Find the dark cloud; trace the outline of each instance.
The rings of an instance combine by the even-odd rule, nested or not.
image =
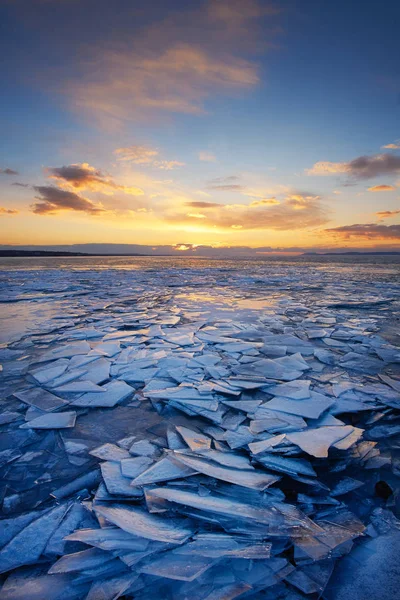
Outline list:
[[[9,168],[5,168],[5,169],[0,168],[0,174],[7,175],[17,175],[18,173],[18,172],[14,170]]]
[[[21,187],[27,188],[28,186],[29,188],[29,184],[26,184],[18,182],[15,182],[10,185]]]
[[[222,206],[218,203],[210,202],[197,201],[193,201],[191,202],[186,202],[185,205],[188,206],[195,208],[212,208],[218,207]]]
[[[369,224],[356,224],[328,229],[324,230],[328,233],[344,239],[358,238],[371,239],[382,239],[400,240],[400,225],[384,225],[371,223]]]
[[[67,189],[71,187],[78,190],[88,189],[111,195],[116,191],[121,191],[127,194],[138,196],[145,193],[139,188],[120,185],[114,182],[112,178],[87,163],[81,164],[75,164],[59,167],[48,167],[44,170],[48,173],[49,178],[56,180],[59,186]]]
[[[391,174],[400,172],[400,156],[386,153],[388,154],[369,156],[362,156],[353,160],[348,163],[349,174],[358,179],[370,179],[382,175]]]
[[[369,156],[360,156],[348,162],[337,163],[333,162],[322,161],[315,163],[311,169],[305,170],[308,175],[328,176],[338,174],[344,174],[355,180],[365,180],[384,175],[391,175],[400,173],[400,155],[386,153]]]
[[[66,183],[76,189],[80,190],[88,188],[94,189],[98,189],[104,186],[114,188],[118,187],[111,179],[107,177],[99,170],[86,163],[80,164],[73,164],[60,167],[49,167],[45,169],[51,179],[55,179],[61,184]]]
[[[97,214],[105,210],[100,207],[96,206],[93,202],[78,195],[78,194],[51,186],[34,186],[34,189],[40,194],[34,198],[40,201],[31,205],[32,211],[37,214],[43,214],[54,213],[63,210],[69,210],[81,212],[85,212],[91,214]]]
[[[47,170],[51,178],[64,180],[70,183],[78,189],[83,186],[88,182],[96,181],[96,182],[104,180],[104,175],[98,170],[85,164],[73,164],[68,166],[56,167],[48,167]]]

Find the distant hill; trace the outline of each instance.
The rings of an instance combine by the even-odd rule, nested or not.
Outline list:
[[[45,251],[15,250],[0,250],[0,257],[15,257],[44,256],[42,257],[49,256],[61,257],[72,256],[89,256],[89,254],[78,252],[49,251]]]
[[[103,256],[118,256],[113,254],[91,253],[74,252],[64,251],[55,251],[33,250],[13,250],[0,250],[0,257],[80,257]],[[143,254],[131,253],[133,254],[124,254],[119,256],[147,256]]]
[[[366,256],[377,255],[400,255],[400,252],[396,251],[380,252],[378,251],[372,252],[347,251],[345,252],[330,252],[324,253],[310,252],[304,253],[300,256],[333,256],[354,255],[361,256],[368,255]]]

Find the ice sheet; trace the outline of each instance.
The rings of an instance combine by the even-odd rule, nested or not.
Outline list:
[[[396,278],[376,266],[342,271],[332,266],[272,262],[193,264],[188,268],[166,261],[161,268],[87,270],[84,274],[66,269],[43,270],[35,279],[14,271],[5,274],[10,293],[37,316],[39,304],[46,304],[48,319],[0,348],[2,409],[0,417],[0,454],[2,514],[0,525],[0,561],[4,582],[0,595],[8,600],[113,600],[122,595],[128,599],[221,600],[258,597],[298,600],[308,593],[325,598],[336,586],[334,566],[372,538],[378,540],[399,528],[397,507],[400,388],[399,353],[391,325],[398,316]],[[51,290],[62,290],[66,298],[61,312]]]

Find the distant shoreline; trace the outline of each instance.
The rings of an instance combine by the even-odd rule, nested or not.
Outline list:
[[[218,256],[211,256],[180,253],[168,254],[151,254],[129,253],[120,253],[116,254],[108,253],[90,253],[62,251],[28,250],[0,250],[0,257],[15,257],[19,258],[26,257],[116,257],[151,257],[155,258],[159,257],[182,258],[188,257],[190,258],[223,259],[237,259],[240,257]],[[347,251],[345,252],[330,252],[324,253],[310,252],[289,256],[285,254],[271,253],[270,257],[297,258],[305,257],[305,258],[329,256],[400,256],[400,252],[396,251],[388,252],[369,252]],[[244,255],[239,258],[250,259],[260,259],[262,256],[248,256]],[[262,258],[268,258],[268,255],[264,254]]]
[[[62,251],[35,251],[13,250],[0,250],[0,257],[97,257],[102,256],[106,257],[119,256],[130,256],[134,257],[143,256],[151,256],[153,255],[137,254],[113,254],[91,253],[74,252]]]
[[[348,255],[367,256],[371,256],[376,255],[380,256],[391,255],[396,255],[400,256],[400,251],[381,251],[371,252],[349,251],[344,252],[335,252],[319,253],[309,252],[301,254],[301,256],[339,256]]]

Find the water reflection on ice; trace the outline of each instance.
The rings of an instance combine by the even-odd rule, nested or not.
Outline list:
[[[21,337],[29,332],[37,332],[41,330],[42,326],[46,327],[49,321],[61,314],[64,308],[64,303],[55,301],[51,303],[45,302],[34,302],[26,300],[16,303],[4,303],[0,304],[0,343],[8,342],[20,339]]]

